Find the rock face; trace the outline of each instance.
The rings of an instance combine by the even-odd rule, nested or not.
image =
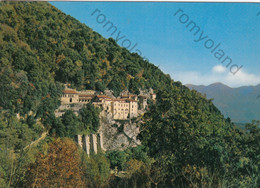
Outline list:
[[[101,118],[101,131],[103,135],[103,145],[106,150],[123,150],[129,147],[134,147],[141,144],[141,142],[136,138],[139,133],[139,128],[137,124],[131,120],[125,120],[121,121],[117,120],[113,120],[111,116],[110,118],[109,115],[105,116],[103,115]]]

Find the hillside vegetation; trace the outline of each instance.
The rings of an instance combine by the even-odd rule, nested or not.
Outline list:
[[[259,98],[260,92],[260,84],[253,86],[246,86],[235,88],[231,88],[223,84],[219,83],[215,83],[208,86],[203,86],[187,85],[190,89],[194,89],[199,92],[206,95],[208,99],[212,98],[214,103],[221,111],[226,117],[230,117],[233,122],[240,123],[247,123],[253,120],[260,120],[260,107],[259,109],[260,102]]]
[[[208,187],[233,186],[256,187],[260,185],[259,172],[260,153],[259,148],[260,137],[259,122],[248,124],[245,132],[236,129],[230,120],[225,119],[212,102],[195,91],[191,91],[179,82],[174,82],[169,75],[165,75],[159,68],[144,60],[137,53],[132,53],[117,45],[113,39],[106,39],[75,19],[63,13],[48,3],[44,2],[0,2],[0,162],[0,184],[6,187],[64,187],[68,186],[83,187]],[[122,90],[127,89],[131,92],[138,94],[139,88],[144,89],[153,88],[157,94],[157,103],[150,105],[150,109],[142,119],[141,132],[139,137],[143,145],[136,148],[130,148],[124,151],[112,151],[87,157],[85,153],[77,147],[71,139],[79,131],[84,132],[95,132],[98,127],[98,111],[89,106],[83,109],[81,116],[77,117],[69,111],[61,118],[55,118],[54,111],[60,104],[59,100],[65,82],[78,90],[89,89],[100,91],[111,89],[116,97]],[[51,133],[46,139],[36,146],[24,149],[30,142],[38,138],[43,131],[42,125]],[[86,118],[92,113],[92,120]],[[18,113],[20,118],[15,118]],[[74,130],[72,124],[76,126]]]

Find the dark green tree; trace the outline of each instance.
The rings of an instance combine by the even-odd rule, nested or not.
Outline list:
[[[60,129],[60,132],[63,132],[64,136],[72,138],[76,137],[75,136],[83,131],[83,126],[79,119],[74,113],[73,111],[69,110],[68,110],[62,115],[61,120],[63,125],[65,125],[62,127],[66,129],[64,131]]]
[[[100,126],[100,122],[99,117],[100,109],[93,106],[92,104],[88,103],[81,110],[80,108],[79,115],[79,119],[82,124],[85,131],[88,131],[92,133],[96,133],[98,130]]]

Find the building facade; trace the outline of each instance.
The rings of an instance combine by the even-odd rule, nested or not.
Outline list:
[[[78,106],[78,111],[81,105],[81,108],[84,104],[91,103],[95,106],[97,107],[101,107],[103,109],[102,113],[103,112],[110,114],[115,120],[125,120],[133,118],[138,116],[138,102],[140,98],[142,102],[142,103],[141,107],[145,109],[147,106],[147,98],[149,97],[143,95],[138,96],[138,95],[131,94],[128,92],[124,92],[121,96],[117,98],[109,96],[97,94],[95,91],[91,90],[81,91],[77,91],[73,89],[66,88],[63,93],[61,97],[61,105],[60,109],[71,109],[71,106]],[[155,100],[156,96],[154,93],[148,95],[153,100]],[[63,113],[59,112],[60,114],[59,116]]]

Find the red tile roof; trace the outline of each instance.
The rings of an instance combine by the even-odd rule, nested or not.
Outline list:
[[[77,92],[73,90],[64,90],[63,93],[66,94],[77,94]]]
[[[126,101],[133,102],[138,102],[136,100],[130,99],[126,99]]]
[[[88,97],[92,98],[96,95],[92,95],[80,94],[79,97]]]
[[[103,95],[97,95],[98,98],[106,98],[110,99],[110,97]]]
[[[127,102],[125,100],[127,99],[120,99],[116,98],[118,99],[113,99],[113,101],[123,102]]]
[[[121,97],[125,98],[128,97],[126,98],[130,97],[134,97],[138,96],[134,94],[131,94],[127,95],[121,95]]]

